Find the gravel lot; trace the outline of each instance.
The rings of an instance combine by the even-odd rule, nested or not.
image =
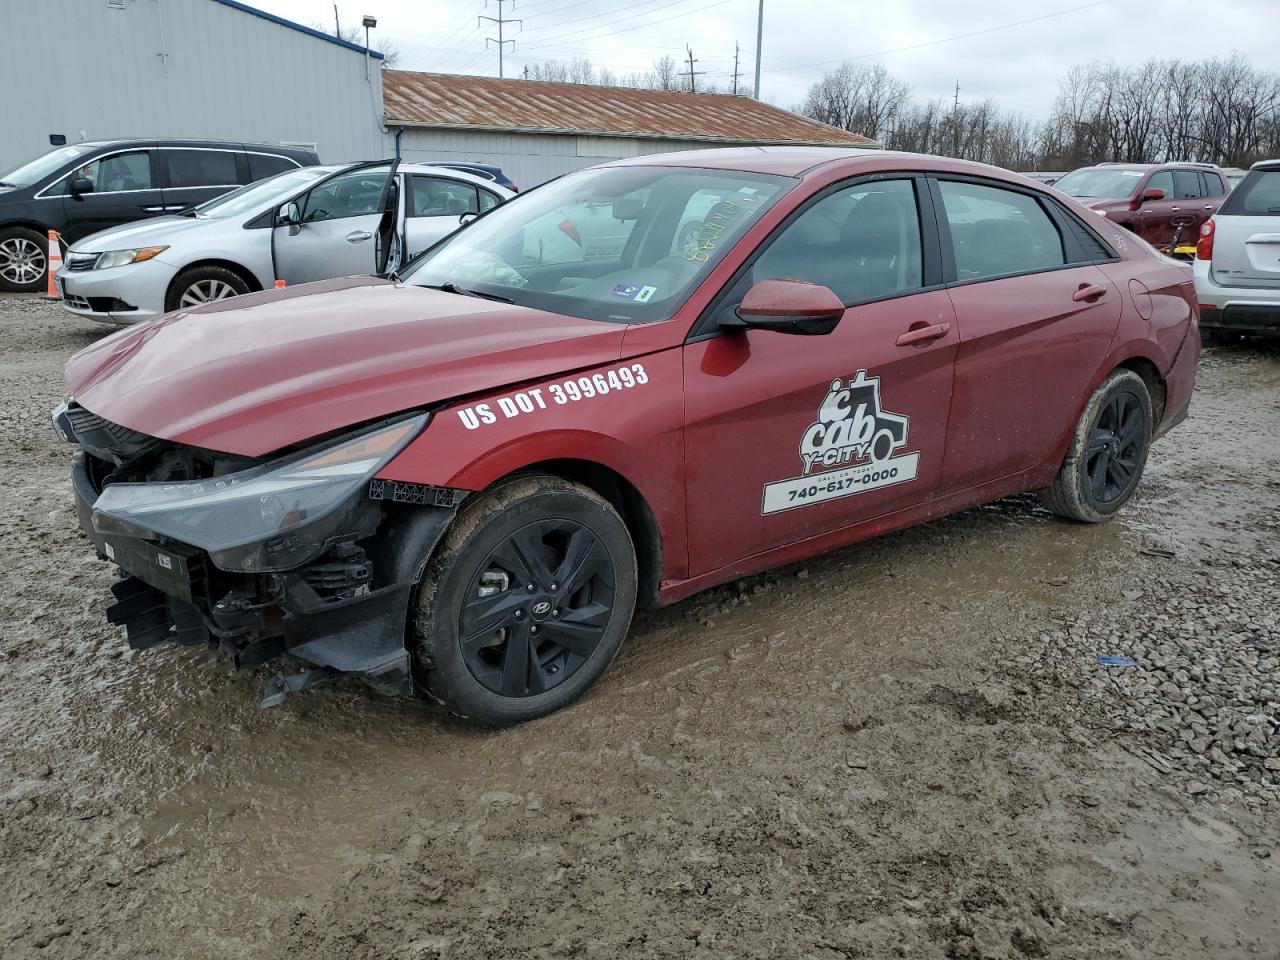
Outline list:
[[[575,957],[1275,958],[1280,947],[1280,536],[1280,350],[1252,345],[1207,350],[1190,420],[1155,447],[1139,497],[1115,522],[1095,528],[1061,523],[1023,496],[710,592],[641,618],[612,672],[582,703],[547,720],[499,733],[470,730],[418,704],[380,699],[353,682],[309,692],[265,713],[252,707],[266,674],[235,674],[216,655],[184,649],[133,654],[102,616],[112,575],[76,532],[66,476],[70,450],[54,442],[46,413],[61,396],[64,359],[105,332],[37,300],[0,300],[0,528],[7,551],[0,602],[0,957],[369,958]],[[1134,666],[1100,666],[1098,655],[1132,658]]]

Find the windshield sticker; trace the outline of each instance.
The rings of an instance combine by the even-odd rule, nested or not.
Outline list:
[[[740,196],[738,200],[726,199],[718,202],[701,225],[692,249],[685,252],[685,259],[694,262],[708,262],[711,251],[716,249],[724,232],[737,224],[748,211],[743,205],[755,204],[759,202],[756,198],[748,196]]]
[[[616,284],[610,293],[614,296],[642,303],[648,302],[656,291],[656,287],[625,282]]]
[[[1142,177],[1142,171],[1129,171],[1121,171],[1121,175],[1127,177]]]
[[[763,486],[762,516],[915,480],[918,472],[919,452],[893,456],[908,443],[909,417],[881,410],[878,378],[868,378],[865,370],[859,370],[855,378],[846,383],[835,379],[819,407],[817,419],[804,430],[799,446],[802,475]]]
[[[644,364],[638,363],[562,381],[498,397],[493,401],[475,404],[458,410],[458,416],[465,427],[469,430],[549,409],[632,389],[650,383]]]

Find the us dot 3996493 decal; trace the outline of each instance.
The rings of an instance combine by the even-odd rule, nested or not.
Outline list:
[[[761,513],[767,515],[914,480],[918,473],[919,452],[893,455],[907,444],[910,418],[881,410],[878,377],[870,377],[861,369],[849,383],[834,379],[819,408],[817,419],[803,431],[799,447],[802,475],[764,485]]]
[[[501,419],[510,419],[550,408],[592,399],[642,386],[650,381],[643,364],[636,363],[600,372],[571,378],[501,396],[493,400],[461,408],[456,413],[468,431],[496,423]]]

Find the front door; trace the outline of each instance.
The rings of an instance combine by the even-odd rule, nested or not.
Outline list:
[[[944,253],[961,341],[956,363],[942,492],[954,492],[1023,471],[1044,462],[1073,423],[1113,338],[1121,312],[1120,293],[1101,269],[1092,263],[1071,230],[1061,230],[1069,214],[1046,206],[1054,202],[1038,194],[995,183],[940,179],[936,185],[943,213]]]
[[[380,272],[388,254],[387,242],[390,238],[387,225],[394,222],[395,191],[390,189],[397,162],[377,162],[345,170],[321,180],[297,200],[298,220],[292,223],[282,223],[273,228],[273,254],[277,278],[292,284],[323,279]]]
[[[1175,228],[1174,220],[1181,212],[1182,205],[1176,198],[1172,171],[1162,170],[1152,175],[1143,189],[1161,189],[1164,194],[1163,200],[1144,200],[1135,218],[1136,232],[1151,245],[1162,250],[1168,247],[1174,236]]]
[[[106,155],[77,167],[54,188],[62,194],[64,228],[60,232],[70,245],[89,235],[114,226],[163,214],[163,199],[153,150],[140,149]],[[76,194],[71,191],[71,182],[77,179],[88,179],[93,185],[93,191]]]
[[[857,183],[828,191],[782,229],[714,307],[708,320],[734,310],[753,283],[775,276],[827,285],[849,306],[832,334],[810,337],[758,330],[724,330],[684,347],[688,521],[691,572],[695,577],[778,546],[815,537],[928,500],[939,483],[958,334],[946,291],[922,289],[938,268],[934,254],[923,248],[917,194],[924,181],[905,177]]]

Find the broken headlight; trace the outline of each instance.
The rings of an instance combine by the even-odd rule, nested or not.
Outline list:
[[[168,483],[118,483],[107,485],[93,506],[93,526],[100,534],[157,535],[207,550],[215,566],[228,571],[270,572],[291,569],[310,560],[342,526],[352,506],[358,505],[367,481],[409,443],[424,428],[429,416],[424,413],[245,470],[203,480]]]

